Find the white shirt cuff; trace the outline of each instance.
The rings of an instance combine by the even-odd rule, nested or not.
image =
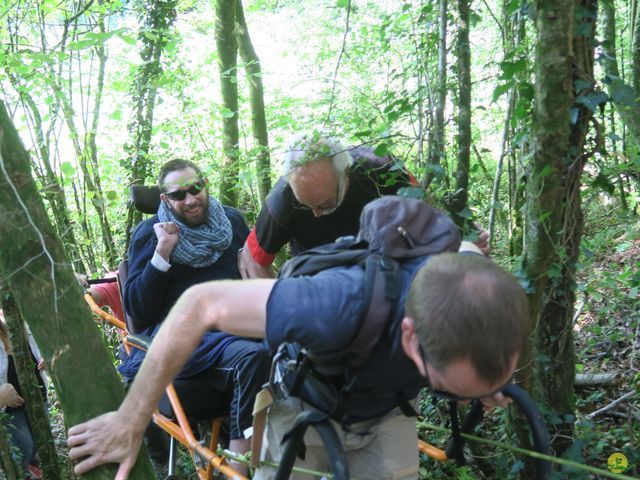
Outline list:
[[[151,264],[157,269],[161,271],[165,272],[169,270],[171,266],[171,264],[167,262],[164,258],[155,251],[153,256],[151,260]]]

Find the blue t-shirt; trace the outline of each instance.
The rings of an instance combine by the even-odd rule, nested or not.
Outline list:
[[[273,350],[283,342],[296,343],[316,354],[326,354],[344,349],[356,332],[358,320],[364,308],[364,270],[358,266],[333,268],[311,277],[284,278],[277,281],[267,302],[267,342]],[[401,323],[404,316],[404,303],[412,278],[425,259],[421,258],[405,263],[400,270],[399,280],[402,284],[402,296],[379,343],[366,363],[354,372],[354,377],[349,380],[351,385],[343,398],[343,404],[347,412],[347,423],[354,423],[380,417],[398,406],[398,394],[409,400],[415,398],[426,382],[411,359],[404,352],[401,342]]]

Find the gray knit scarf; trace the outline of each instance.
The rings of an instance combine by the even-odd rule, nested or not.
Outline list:
[[[201,226],[191,227],[177,220],[165,202],[161,202],[158,212],[158,216],[161,222],[174,222],[180,227],[179,240],[171,255],[171,262],[199,268],[209,266],[216,262],[225,250],[230,246],[232,238],[232,229],[231,224],[220,202],[209,196],[209,206],[206,220]]]

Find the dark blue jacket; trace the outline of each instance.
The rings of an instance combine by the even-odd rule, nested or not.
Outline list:
[[[206,281],[228,279],[241,279],[237,266],[237,252],[242,247],[249,232],[245,219],[240,212],[233,208],[224,205],[224,210],[231,223],[233,235],[231,244],[217,261],[209,267],[197,268],[174,263],[166,273],[155,268],[151,263],[157,244],[157,238],[152,226],[160,220],[155,216],[142,222],[134,233],[128,253],[129,263],[129,274],[124,290],[124,306],[127,313],[132,319],[135,331],[153,337],[160,325],[182,293],[190,287]],[[229,343],[238,338],[222,332],[214,331],[207,333],[178,377],[189,377],[202,371],[215,362],[219,354]],[[125,360],[119,369],[124,376],[130,378],[135,376],[144,356],[139,350],[134,350],[130,357]]]

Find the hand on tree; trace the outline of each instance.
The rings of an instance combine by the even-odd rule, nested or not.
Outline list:
[[[116,463],[120,464],[115,480],[126,480],[135,463],[142,439],[144,430],[137,431],[131,422],[124,418],[120,412],[109,412],[86,422],[75,426],[69,429],[67,444],[69,448],[69,458],[78,462],[74,469],[75,474],[80,475],[101,465],[108,463]]]

